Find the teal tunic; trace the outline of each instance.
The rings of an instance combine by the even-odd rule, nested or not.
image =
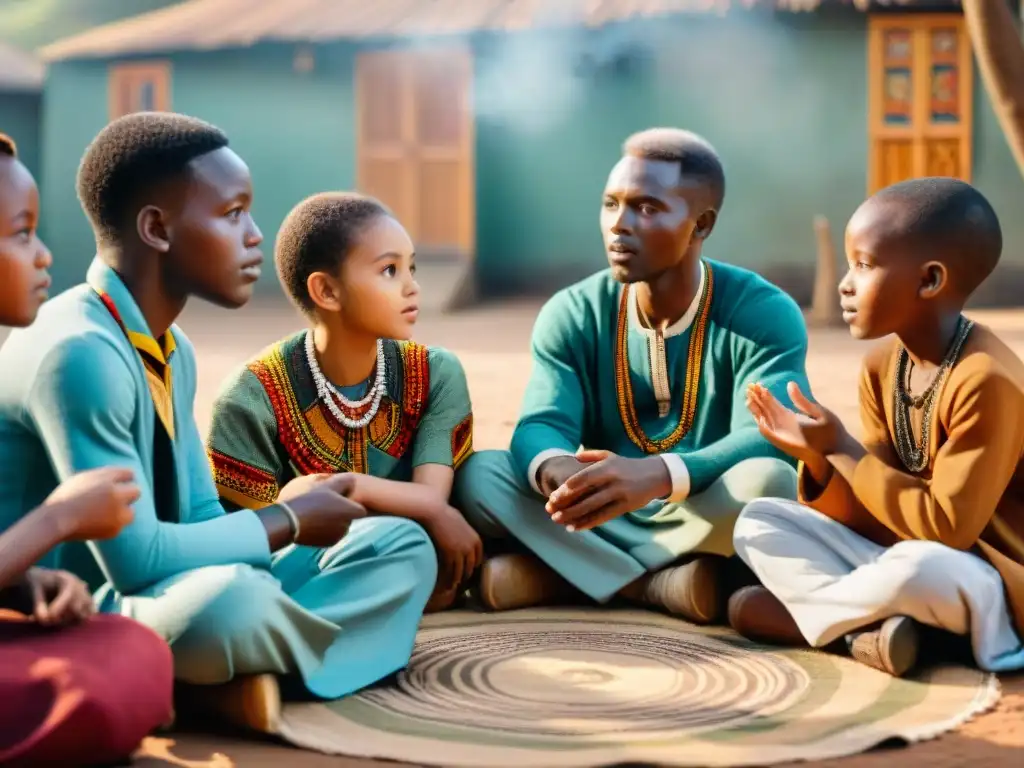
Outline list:
[[[662,386],[652,373],[660,368],[658,340],[640,323],[633,292],[604,271],[559,292],[543,307],[535,324],[531,350],[534,364],[509,454],[480,454],[469,460],[457,482],[457,504],[484,532],[509,532],[575,585],[596,599],[604,600],[646,571],[661,568],[689,551],[733,555],[731,531],[742,505],[761,495],[795,497],[795,475],[791,460],[769,444],[760,434],[744,403],[747,387],[759,381],[787,404],[786,384],[794,380],[806,391],[807,332],[800,309],[785,293],[750,271],[713,261],[705,261],[702,290],[685,318],[665,333]],[[682,498],[657,501],[591,531],[571,534],[547,518],[533,475],[544,456],[575,452],[581,446],[608,450],[626,457],[674,454],[685,468]],[[659,408],[659,388],[667,398],[667,407]]]
[[[147,624],[171,644],[178,678],[195,683],[220,683],[240,674],[268,672],[298,676],[311,692],[329,699],[350,693],[403,667],[410,655],[418,622],[435,580],[436,556],[424,530],[406,520],[368,520],[330,550],[295,548],[272,559],[264,526],[252,510],[229,514],[221,506],[192,410],[196,389],[195,353],[183,331],[172,326],[175,348],[170,357],[173,436],[167,456],[155,451],[158,418],[141,359],[127,334],[150,335],[140,310],[116,273],[97,259],[89,269],[87,282],[47,302],[33,327],[13,332],[0,352],[0,369],[19,373],[0,379],[0,486],[9,489],[0,499],[0,527],[7,528],[75,472],[106,466],[131,467],[142,490],[133,521],[113,540],[87,544],[104,583],[98,597],[102,610],[122,613]],[[62,563],[81,573],[87,568],[78,549],[64,548]],[[121,326],[99,295],[106,294],[120,316]],[[164,488],[158,499],[153,488]]]

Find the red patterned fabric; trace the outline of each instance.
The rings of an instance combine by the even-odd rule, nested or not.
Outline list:
[[[128,757],[151,730],[168,722],[172,714],[173,664],[169,647],[150,629],[120,616],[99,615],[82,624],[64,628],[41,628],[17,614],[0,611],[0,766],[79,766],[115,763]]]

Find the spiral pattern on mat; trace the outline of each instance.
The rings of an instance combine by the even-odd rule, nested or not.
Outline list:
[[[737,647],[682,626],[679,631],[658,627],[581,623],[568,630],[565,623],[486,624],[421,634],[409,667],[399,675],[396,687],[365,690],[359,698],[396,714],[441,724],[514,734],[620,740],[625,736],[655,738],[687,732],[736,726],[794,705],[811,684],[805,669],[781,655]]]

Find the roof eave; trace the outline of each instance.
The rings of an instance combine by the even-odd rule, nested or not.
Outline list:
[[[67,60],[95,60],[183,52],[205,52],[249,47],[264,42],[299,43],[326,43],[347,40],[398,39],[420,35],[461,35],[498,30],[510,31],[519,27],[498,20],[498,15],[475,26],[449,25],[430,29],[417,27],[415,19],[408,24],[400,23],[388,30],[341,32],[320,35],[316,33],[282,33],[272,28],[254,28],[247,33],[212,39],[188,39],[181,28],[167,35],[166,26],[181,27],[185,15],[203,6],[209,0],[187,0],[182,3],[100,26],[43,47],[37,52],[44,62],[57,62]],[[727,4],[717,6],[713,3],[695,4],[688,8],[682,3],[667,3],[665,9],[639,15],[643,16],[684,13],[715,13],[729,7],[746,8],[763,3],[774,3],[777,10],[795,12],[816,10],[817,6],[808,6],[805,0],[723,0]],[[863,12],[876,5],[887,7],[912,6],[920,0],[839,0]],[[606,16],[598,23],[588,23],[584,18],[565,23],[597,27],[624,19]],[[955,0],[936,0],[941,3],[955,4]],[[820,5],[834,0],[816,0]],[[518,19],[529,27],[531,22]],[[189,24],[196,20],[188,17]],[[187,29],[195,28],[185,23]],[[364,0],[370,3],[380,0]]]

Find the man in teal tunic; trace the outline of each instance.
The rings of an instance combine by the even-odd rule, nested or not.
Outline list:
[[[63,564],[81,575],[89,568],[103,585],[97,597],[101,610],[128,615],[155,630],[171,644],[177,679],[194,684],[231,684],[203,690],[200,699],[220,704],[220,711],[256,728],[270,729],[279,703],[278,676],[326,699],[343,696],[403,668],[411,653],[419,619],[436,580],[437,558],[427,533],[410,519],[368,519],[339,479],[313,475],[285,485],[273,506],[227,514],[221,505],[192,411],[196,390],[195,354],[186,336],[174,323],[191,295],[237,308],[249,299],[260,270],[262,237],[251,216],[252,186],[248,169],[216,127],[182,115],[143,113],[107,125],[87,150],[78,177],[78,194],[95,231],[98,254],[84,283],[45,304],[35,325],[12,334],[0,353],[0,484],[0,529],[10,526],[75,473],[105,466],[131,468],[141,490],[132,521],[113,539],[88,543],[91,553],[63,551]]]
[[[752,272],[703,258],[701,250],[717,221],[724,197],[725,177],[717,153],[705,140],[685,130],[653,129],[631,136],[606,183],[600,221],[610,268],[557,293],[538,314],[532,341],[533,369],[510,452],[479,452],[467,461],[457,478],[455,505],[491,540],[512,537],[532,553],[493,557],[481,570],[480,597],[492,609],[520,608],[565,599],[580,592],[601,603],[619,594],[705,624],[718,619],[726,599],[725,560],[733,555],[732,527],[742,507],[757,496],[796,498],[796,474],[789,460],[764,440],[745,405],[747,387],[760,382],[784,400],[788,381],[806,382],[807,331],[800,310],[787,295]]]

